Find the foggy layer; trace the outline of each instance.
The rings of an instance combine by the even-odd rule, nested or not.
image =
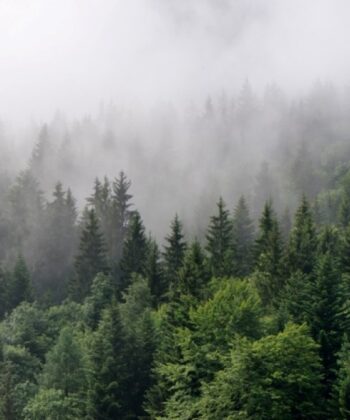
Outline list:
[[[229,89],[234,92],[248,78],[256,89],[262,89],[267,83],[275,82],[293,94],[305,90],[316,80],[331,80],[340,85],[347,84],[350,64],[350,52],[347,46],[350,5],[347,0],[285,0],[230,0],[130,0],[126,1],[102,0],[1,0],[0,6],[0,116],[4,119],[24,123],[30,120],[43,122],[51,118],[57,108],[73,118],[96,111],[101,101],[113,101],[134,106],[152,106],[160,101],[187,103],[194,99],[204,99],[208,93]]]

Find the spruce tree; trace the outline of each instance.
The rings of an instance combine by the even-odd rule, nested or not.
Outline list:
[[[119,310],[115,302],[110,305],[104,311],[97,330],[94,334],[89,350],[90,370],[90,388],[88,392],[88,414],[89,418],[100,419],[113,419],[126,418],[127,410],[126,404],[127,392],[126,386],[127,370],[126,339],[121,322]]]
[[[118,264],[122,256],[124,243],[128,230],[128,225],[130,221],[133,211],[130,210],[132,196],[129,191],[132,181],[128,180],[124,172],[120,172],[119,177],[114,180],[112,187],[113,192],[112,197],[112,217],[113,219],[111,228],[114,236],[113,237],[112,257]]]
[[[77,238],[76,216],[75,201],[71,193],[63,190],[62,184],[58,182],[55,187],[53,194],[54,199],[46,205],[44,222],[45,230],[41,240],[42,247],[41,258],[41,263],[35,271],[34,274],[38,284],[37,288],[40,295],[49,296],[53,302],[60,302],[66,295],[66,287],[69,279],[73,272],[74,253],[76,252]],[[49,230],[50,235],[46,235]]]
[[[249,215],[249,211],[244,197],[242,196],[239,200],[237,205],[234,211],[233,220],[233,273],[237,276],[245,276],[249,274],[252,268],[253,258],[252,248],[254,237],[254,225]]]
[[[311,209],[309,204],[305,196],[303,196],[300,206],[296,212],[294,224],[290,236],[288,251],[288,266],[290,272],[292,273],[299,270],[306,274],[310,274],[314,267],[315,263],[317,242],[315,226]]]
[[[73,296],[76,300],[81,301],[89,294],[91,285],[93,280],[98,273],[108,273],[108,267],[106,257],[105,246],[103,236],[100,230],[95,210],[91,209],[86,212],[86,221],[81,234],[79,252],[75,260],[75,274],[71,287]]]
[[[257,249],[259,249],[259,254],[257,258],[255,269],[255,281],[261,298],[264,304],[269,304],[276,303],[284,285],[284,275],[282,267],[282,261],[283,253],[282,242],[278,222],[271,209],[266,206],[260,224],[260,234],[257,243]]]
[[[124,243],[122,258],[120,262],[121,275],[118,284],[118,292],[121,293],[130,285],[133,272],[134,273],[144,275],[145,274],[147,251],[147,241],[145,233],[145,229],[140,215],[138,211],[135,211],[131,218],[128,228],[127,236]]]
[[[222,198],[220,198],[217,204],[218,214],[211,217],[206,237],[207,239],[207,244],[206,249],[209,254],[209,262],[213,276],[220,277],[228,276],[232,274],[232,244],[233,240],[232,229],[232,224],[229,216],[229,212],[226,208],[225,204]]]
[[[187,295],[197,300],[203,299],[206,295],[206,287],[210,277],[210,274],[206,263],[205,256],[199,243],[196,239],[185,253],[183,265],[179,272],[179,290],[181,294]]]
[[[171,292],[177,289],[178,281],[178,274],[179,270],[182,266],[185,252],[186,248],[186,243],[184,240],[184,235],[182,231],[182,224],[179,219],[178,215],[176,214],[174,219],[171,224],[171,231],[169,235],[165,237],[166,244],[164,247],[163,257],[164,259],[164,264],[165,276],[167,284],[167,289]]]
[[[27,301],[28,302],[32,300],[32,291],[31,276],[24,259],[22,255],[19,255],[16,261],[15,266],[10,279],[9,290],[9,301],[10,309],[14,308],[22,302]]]
[[[161,256],[159,248],[156,241],[149,237],[147,248],[147,255],[145,267],[145,276],[148,281],[148,283],[155,307],[156,306],[163,301],[166,291],[166,284],[165,282],[163,268],[160,260]]]

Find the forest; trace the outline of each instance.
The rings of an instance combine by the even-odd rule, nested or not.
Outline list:
[[[350,6],[349,0],[59,0],[1,0],[0,5],[0,420],[350,420],[350,50],[348,46]]]
[[[311,94],[319,98],[327,91],[327,101],[307,101],[309,106],[291,104],[280,110],[275,146],[270,145],[273,162],[264,161],[252,181],[238,186],[238,179],[226,180],[208,176],[208,196],[201,203],[201,214],[192,206],[194,199],[178,201],[163,237],[155,236],[146,227],[133,192],[134,185],[123,170],[113,176],[96,178],[83,205],[78,203],[72,190],[58,180],[50,193],[45,182],[60,171],[64,177],[74,170],[74,160],[67,164],[65,150],[55,146],[54,128],[47,123],[38,132],[38,138],[25,168],[16,175],[4,170],[1,179],[0,249],[1,253],[0,290],[0,417],[7,420],[82,419],[346,419],[350,416],[350,149],[347,136],[346,106],[337,107],[332,118],[319,110],[336,93],[328,86],[318,85]],[[261,102],[246,114],[248,128],[239,132],[245,139],[235,137],[240,117],[224,118],[222,112],[214,115],[214,102],[206,101],[198,125],[212,130],[201,150],[203,154],[215,149],[225,151],[227,162],[235,160],[235,152],[249,149],[257,137],[256,122],[266,118],[266,102]],[[154,217],[161,217],[162,189],[148,190],[146,180],[142,187],[152,195]],[[242,115],[243,99],[251,95],[249,85],[245,83],[235,115]],[[227,121],[234,127],[227,136],[218,136]],[[179,179],[178,189],[196,189],[190,178],[185,186]],[[160,163],[156,160],[143,172],[146,178]],[[227,202],[221,191],[228,190],[232,181],[232,191]],[[117,147],[102,143],[99,153],[106,153],[103,148]],[[209,204],[215,185],[217,198]],[[320,136],[320,131],[332,133],[331,137]],[[270,167],[285,168],[276,173]],[[309,142],[302,141],[307,132]],[[321,147],[327,143],[327,154]]]

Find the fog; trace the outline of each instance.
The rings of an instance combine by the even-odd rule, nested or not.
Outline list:
[[[101,101],[147,106],[163,100],[183,103],[223,89],[238,89],[247,77],[256,88],[262,89],[267,83],[275,82],[293,94],[305,90],[316,80],[332,80],[339,84],[348,84],[350,52],[347,46],[350,5],[346,0],[329,1],[273,0],[201,1],[189,0],[132,0],[126,1],[104,0],[63,0],[59,2],[52,0],[1,0],[0,5],[0,113],[4,119],[24,122],[30,119],[42,122],[48,120],[58,108],[68,115],[76,117],[96,111]]]
[[[13,180],[19,170],[26,168],[43,124],[48,124],[48,138],[51,148],[37,177],[48,198],[56,181],[62,180],[67,188],[71,186],[81,208],[91,191],[94,178],[106,175],[112,178],[124,169],[131,180],[135,206],[139,208],[148,228],[160,237],[164,234],[171,218],[178,211],[189,230],[200,236],[218,198],[221,194],[232,208],[241,193],[247,195],[254,214],[258,214],[263,200],[274,194],[278,211],[295,205],[300,190],[296,189],[293,198],[284,199],[289,173],[285,164],[286,156],[297,156],[302,142],[316,139],[326,145],[331,135],[344,141],[347,132],[348,90],[350,63],[350,51],[348,47],[350,5],[348,1],[303,1],[149,0],[60,0],[0,0],[0,118],[2,122],[2,167]],[[272,181],[262,189],[259,176],[267,167],[279,187],[273,187]],[[312,131],[309,124],[316,114],[323,122],[323,131]],[[303,102],[311,105],[306,115],[301,111]]]

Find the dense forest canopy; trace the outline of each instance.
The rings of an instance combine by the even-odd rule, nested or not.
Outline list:
[[[350,8],[349,1],[255,0],[129,0],[123,3],[112,0],[30,0],[0,1],[0,420],[129,420],[134,419],[229,420],[350,419],[350,51],[347,46]]]

